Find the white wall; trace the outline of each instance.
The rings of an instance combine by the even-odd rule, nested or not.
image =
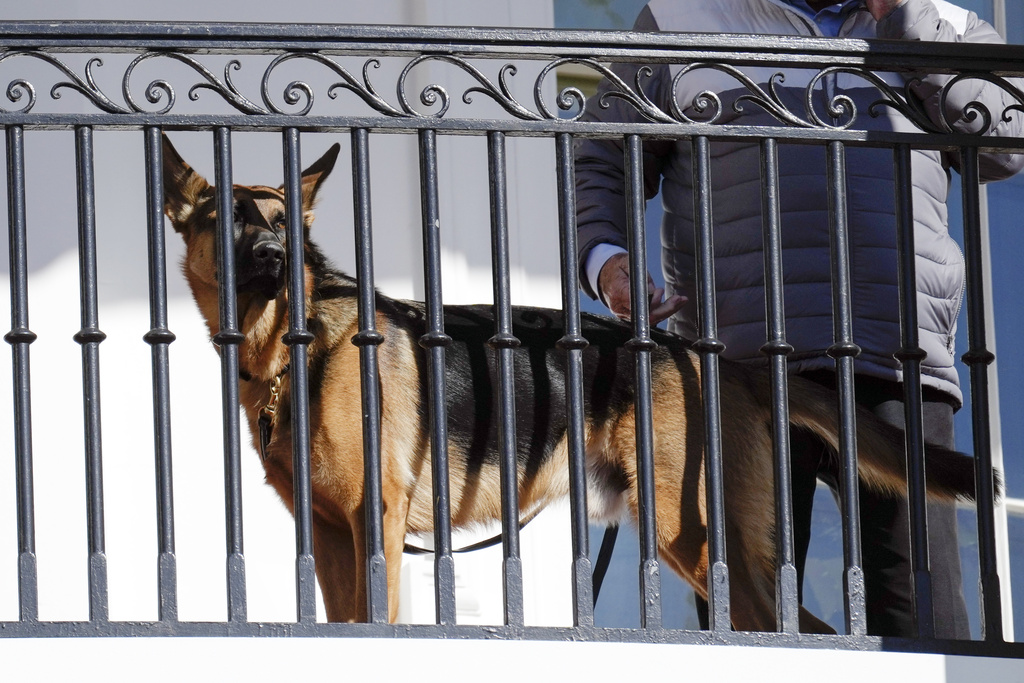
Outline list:
[[[973,683],[980,681],[1015,683],[1024,679],[1024,660],[884,652],[867,652],[722,646],[538,641],[387,639],[249,638],[158,639],[79,638],[75,639],[0,639],[4,673],[13,680],[98,682],[144,680],[149,683],[238,680],[268,681],[291,680],[300,677],[334,679],[364,678],[367,674],[451,683],[542,681],[621,681],[639,678],[713,680],[725,683],[816,683],[824,679],[832,683]]]
[[[551,27],[553,20],[551,1],[537,0],[479,2],[475,0],[382,0],[371,3],[354,0],[293,0],[289,2],[254,2],[250,0],[180,0],[173,2],[114,0],[46,0],[45,2],[4,4],[3,13],[5,20],[37,19],[130,20],[158,21],[323,23],[419,25]]]
[[[40,612],[43,620],[88,619],[80,347],[71,338],[80,327],[73,133],[28,131],[26,137],[30,278],[30,327],[39,337],[31,347],[33,432]],[[108,336],[101,346],[105,515],[111,619],[156,619],[156,535],[150,349],[141,339],[149,327],[142,133],[97,131],[95,139],[100,284],[100,327]],[[176,532],[180,617],[185,620],[225,619],[223,460],[221,454],[219,363],[176,267],[182,250],[177,237],[169,231],[170,328],[179,338],[170,346]],[[407,23],[546,27],[552,23],[551,0],[378,0],[372,3],[292,1],[283,3],[184,1],[162,3],[122,0],[62,1],[12,4],[3,9],[5,19],[105,19]],[[442,138],[439,143],[445,300],[452,303],[491,300],[485,138]],[[559,306],[553,145],[548,141],[509,139],[508,162],[514,301]],[[423,289],[416,139],[382,134],[371,139],[377,286],[395,297],[419,297]],[[248,448],[243,454],[244,534],[250,620],[294,619],[294,532],[290,516],[263,482],[258,456]],[[568,533],[562,513],[555,521],[537,520],[525,533],[528,623],[568,622]],[[0,620],[18,619],[11,362],[3,360],[0,371]],[[342,134],[303,135],[303,161],[307,165],[336,139],[344,144],[343,156],[324,192],[313,233],[341,268],[354,271],[348,135]],[[234,182],[275,184],[282,180],[281,139],[276,134],[236,133],[233,137]],[[498,556],[458,560],[460,575],[470,582],[459,603],[486,605],[464,620],[501,621]],[[212,179],[212,136],[208,133],[171,133],[178,150],[198,170]],[[12,60],[0,65],[0,82],[26,76],[51,85],[60,76],[48,65]],[[48,101],[49,85],[39,88],[39,109],[94,111],[76,92],[64,91],[59,102]],[[95,72],[102,88],[117,96],[125,58],[111,56]],[[237,79],[247,96],[258,99],[259,67],[247,59]],[[451,78],[453,70],[426,64],[416,79],[422,85]],[[323,103],[329,72],[309,75]],[[378,88],[387,98],[395,90],[385,63]],[[0,306],[9,306],[9,278],[0,276]],[[532,103],[532,79],[518,83],[524,101]],[[216,106],[217,95],[202,92],[199,107]],[[186,86],[178,90],[181,107],[187,107]],[[422,619],[410,606],[403,614],[411,620]],[[551,575],[566,578],[551,592]],[[8,250],[5,230],[0,251]],[[10,272],[5,258],[0,273]]]

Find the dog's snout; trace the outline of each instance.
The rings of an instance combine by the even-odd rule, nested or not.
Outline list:
[[[283,247],[277,240],[260,240],[253,247],[253,255],[255,260],[266,264],[279,263],[284,260],[285,252]]]
[[[276,298],[284,285],[285,263],[285,246],[272,235],[268,234],[253,235],[254,239],[251,243],[238,245],[238,288],[240,292],[247,291],[257,292],[269,299]]]

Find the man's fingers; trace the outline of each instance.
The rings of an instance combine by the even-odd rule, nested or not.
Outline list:
[[[651,325],[655,325],[664,320],[668,319],[682,308],[687,301],[686,297],[679,295],[674,295],[656,304],[652,302],[649,314],[649,320]]]
[[[662,288],[655,288],[651,294],[649,306],[649,321],[651,325],[655,325],[675,314],[688,301],[685,297],[678,295],[669,296],[666,300],[664,297],[665,290]]]

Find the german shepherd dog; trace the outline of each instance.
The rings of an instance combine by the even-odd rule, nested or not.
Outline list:
[[[305,288],[308,328],[315,337],[308,349],[315,566],[330,621],[366,621],[362,421],[358,348],[350,342],[357,331],[357,282],[335,270],[308,236],[317,194],[337,160],[337,143],[301,174],[304,229]],[[239,326],[244,338],[239,347],[240,398],[255,444],[260,444],[259,415],[271,400],[271,385],[281,379],[273,438],[265,449],[265,476],[291,510],[293,503],[290,410],[289,349],[281,340],[288,327],[284,187],[235,185],[233,210]],[[720,373],[727,545],[733,626],[739,630],[772,631],[776,629],[773,463],[768,373],[722,362]],[[422,303],[395,300],[376,293],[376,327],[385,339],[379,348],[385,553],[391,621],[397,616],[401,556],[406,534],[432,531],[432,493],[425,357],[417,342],[427,329]],[[657,537],[659,554],[700,596],[706,596],[708,567],[701,384],[698,359],[681,338],[653,329],[657,348],[651,352]],[[454,528],[500,519],[498,420],[495,351],[486,343],[495,330],[491,306],[445,306],[444,330],[453,340],[445,352],[452,522]],[[627,509],[635,519],[638,505],[634,399],[634,357],[625,347],[632,334],[630,326],[607,317],[583,316],[585,443],[589,514],[595,521],[618,521]],[[561,311],[516,306],[513,332],[523,344],[514,352],[519,503],[525,516],[568,494],[564,359],[556,344],[564,333]],[[165,213],[187,244],[182,269],[212,336],[219,329],[214,188],[188,165],[164,137]],[[898,496],[907,495],[903,433],[862,410],[857,413],[860,479],[871,488]],[[813,433],[835,452],[838,436],[835,393],[794,377],[789,384],[790,425]],[[973,463],[967,455],[928,447],[929,496],[940,499],[971,498],[974,490]],[[801,608],[800,629],[806,632],[833,632],[828,625]]]

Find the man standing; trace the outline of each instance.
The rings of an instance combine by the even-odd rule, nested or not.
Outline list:
[[[846,155],[854,341],[863,349],[855,363],[856,401],[889,422],[903,426],[902,370],[893,355],[900,347],[894,181],[892,150],[850,146]],[[636,30],[820,36],[951,42],[1001,42],[997,33],[977,16],[942,0],[652,0],[639,15]],[[964,259],[947,230],[948,169],[959,164],[957,156],[934,150],[913,150],[911,166],[916,248],[920,346],[928,354],[922,365],[925,439],[952,448],[953,413],[962,403],[953,350],[954,330],[964,287]],[[834,388],[834,361],[825,354],[833,340],[829,221],[824,147],[812,145],[781,145],[779,155],[787,340],[795,349],[789,357],[790,371]],[[714,204],[718,325],[725,358],[741,362],[764,363],[765,320],[759,146],[747,141],[725,140],[711,143],[711,189]],[[583,289],[622,318],[630,315],[622,143],[603,140],[580,140],[576,152],[578,226]],[[648,199],[661,191],[664,214],[661,235],[665,293],[649,285],[651,324],[669,318],[669,329],[693,340],[697,333],[692,162],[689,139],[644,141],[644,185]],[[868,632],[877,635],[912,636],[914,631],[908,509],[906,504],[860,490]],[[1014,101],[994,84],[972,79],[941,93],[950,76],[930,74],[879,74],[900,93],[906,84],[933,123],[949,122],[959,132],[977,132],[980,117],[968,116],[971,102],[979,102],[993,114],[990,135],[1024,136],[1024,116],[1000,117]],[[702,92],[713,91],[721,101],[719,124],[780,125],[769,112],[749,102],[735,110],[730,104],[749,92],[734,76],[709,69],[675,78],[680,66],[656,65],[642,84],[645,94],[664,112],[673,112],[673,95],[684,115],[701,120],[694,104]],[[960,572],[954,505],[930,504],[928,510],[934,619],[937,638],[968,638],[969,631]],[[816,476],[836,488],[836,475],[820,444],[795,432],[791,441],[797,570],[802,584]],[[909,132],[919,130],[900,113],[884,106],[866,115],[880,91],[865,79],[847,73],[822,78],[815,105],[823,113],[836,95],[849,96],[858,108],[854,129]],[[803,112],[807,82],[817,71],[795,69],[773,85],[782,105],[794,113]],[[625,100],[590,98],[586,118],[608,121],[641,121],[645,118]],[[981,154],[983,180],[1006,178],[1024,167],[1024,155]],[[750,67],[743,70],[767,93],[775,69]],[[637,64],[613,67],[626,84],[636,83]]]

